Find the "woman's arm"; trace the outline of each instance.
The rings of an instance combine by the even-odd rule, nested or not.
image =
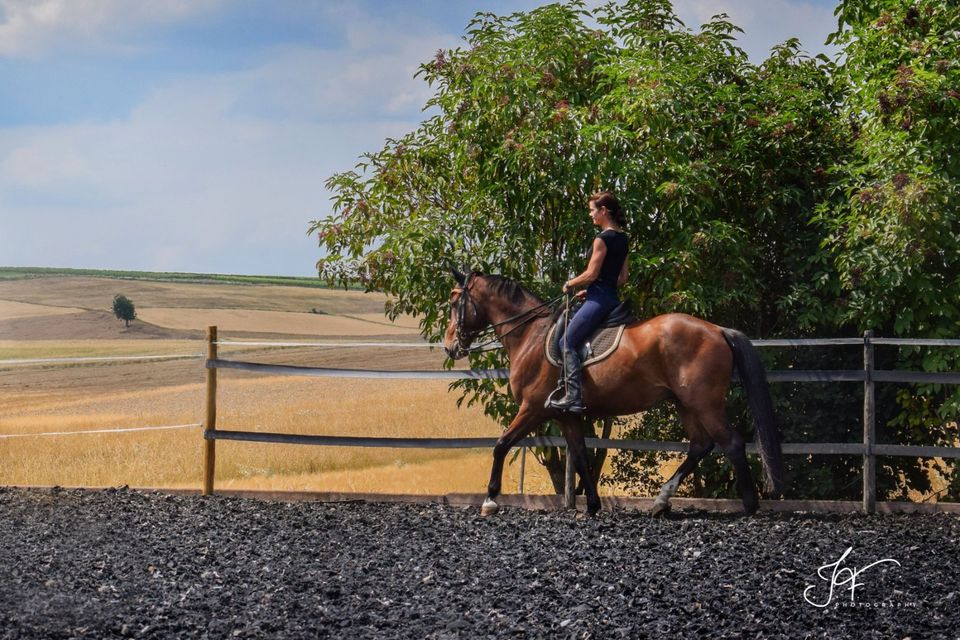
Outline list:
[[[599,277],[601,268],[607,251],[606,244],[601,238],[597,237],[594,241],[593,245],[592,256],[584,272],[564,284],[563,291],[565,293],[570,289],[591,283]]]
[[[618,278],[617,287],[623,286],[627,282],[629,270],[628,266],[629,260],[629,256],[625,256],[623,264]]]

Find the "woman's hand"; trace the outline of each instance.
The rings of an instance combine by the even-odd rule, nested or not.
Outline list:
[[[587,294],[587,290],[583,289],[583,290],[578,291],[575,295],[576,298],[581,300],[585,299],[585,298]]]
[[[573,287],[570,283],[570,281],[566,281],[568,282],[565,282],[562,288],[562,292],[565,294],[569,293],[569,292]]]

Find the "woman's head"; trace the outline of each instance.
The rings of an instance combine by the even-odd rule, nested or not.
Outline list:
[[[600,212],[605,212],[613,222],[622,228],[626,226],[626,219],[625,214],[618,200],[611,191],[602,191],[594,194],[589,198],[588,202],[594,206],[590,207],[595,209]]]

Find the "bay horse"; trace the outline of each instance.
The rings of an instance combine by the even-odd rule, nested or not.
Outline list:
[[[780,493],[785,486],[782,452],[764,367],[750,340],[739,331],[724,328],[686,314],[671,313],[626,325],[618,348],[608,357],[583,369],[583,395],[587,419],[625,415],[646,411],[662,401],[673,400],[691,443],[687,457],[661,489],[651,512],[656,516],[669,512],[669,501],[684,479],[717,444],[732,463],[745,512],[752,515],[758,509],[758,498],[746,457],[743,437],[729,425],[726,415],[726,397],[735,368],[739,372],[753,417],[765,474],[765,490]],[[452,269],[457,285],[450,295],[450,317],[444,338],[444,349],[452,360],[464,357],[483,330],[491,328],[506,351],[510,363],[509,388],[520,409],[494,447],[491,476],[481,515],[497,513],[504,461],[509,449],[548,419],[558,421],[586,495],[588,515],[595,515],[600,509],[600,500],[587,457],[580,415],[544,407],[546,398],[556,387],[561,371],[546,358],[545,339],[552,322],[549,306],[515,281],[504,277],[473,272],[468,275]]]

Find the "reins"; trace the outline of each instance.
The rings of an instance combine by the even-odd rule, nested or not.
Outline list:
[[[545,308],[550,307],[562,299],[563,295],[525,310],[499,322],[490,325],[479,331],[464,331],[462,327],[465,313],[466,302],[469,300],[474,309],[475,314],[478,313],[476,304],[469,295],[469,279],[464,284],[458,306],[456,335],[458,347],[464,354],[494,350],[502,347],[502,339],[539,317],[544,317],[543,313],[535,313]],[[519,323],[507,331],[501,336],[496,336],[496,329],[510,323],[523,319]],[[472,342],[479,338],[485,339],[482,343],[466,346],[467,341]],[[491,337],[487,338],[490,334],[495,334]]]
[[[517,320],[540,309],[551,306],[562,298],[561,296],[549,301],[543,303],[500,322],[489,326],[483,330],[473,334],[473,339],[492,333],[495,335],[485,342],[467,348],[468,352],[489,350],[493,350],[501,347],[494,347],[486,349],[489,345],[494,345],[518,329],[528,324],[538,317],[545,317],[545,314],[539,314],[531,315],[506,332],[501,336],[497,337],[495,334],[496,328]]]

